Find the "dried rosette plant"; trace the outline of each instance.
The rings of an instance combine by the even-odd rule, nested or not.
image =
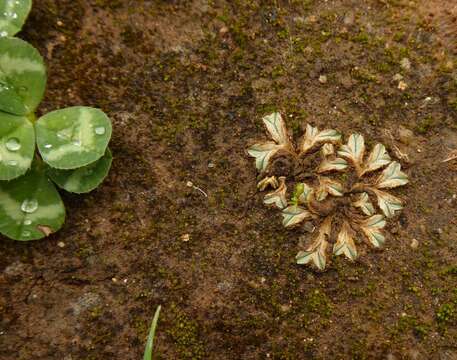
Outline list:
[[[367,153],[364,138],[359,134],[350,135],[346,144],[342,144],[342,135],[336,130],[328,129],[320,131],[315,127],[307,125],[305,134],[296,147],[291,140],[283,119],[279,113],[274,113],[263,118],[269,137],[273,140],[254,144],[247,149],[247,153],[254,158],[259,175],[258,190],[263,191],[270,187],[274,190],[264,195],[264,203],[282,210],[283,224],[286,228],[299,226],[305,222],[311,222],[314,234],[313,239],[306,249],[298,253],[296,259],[298,264],[307,264],[311,262],[320,270],[325,269],[328,258],[328,247],[332,245],[333,254],[337,256],[343,254],[351,260],[355,260],[358,254],[356,244],[363,241],[376,248],[381,247],[385,240],[383,232],[387,219],[392,217],[403,208],[402,200],[386,191],[409,183],[407,175],[402,171],[399,163],[391,159],[384,145],[378,143]],[[288,187],[295,190],[288,196]]]

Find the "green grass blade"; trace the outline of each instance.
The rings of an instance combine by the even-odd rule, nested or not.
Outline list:
[[[161,308],[160,304],[156,310],[151,326],[147,341],[143,360],[151,360],[152,358],[152,353],[155,334],[156,329],[160,313]]]

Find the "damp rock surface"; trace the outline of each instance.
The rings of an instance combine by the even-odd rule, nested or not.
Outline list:
[[[140,360],[155,307],[163,305],[155,343],[160,359],[176,359],[453,359],[457,345],[457,234],[455,196],[457,185],[457,160],[444,162],[456,148],[457,82],[455,11],[452,1],[379,0],[229,1],[149,1],[93,0],[36,0],[29,18],[19,37],[32,43],[44,57],[49,69],[48,88],[37,115],[69,106],[85,105],[100,108],[112,119],[113,168],[100,188],[82,197],[63,194],[68,219],[61,231],[42,241],[23,243],[0,239],[0,358],[5,360],[104,359]],[[383,143],[412,181],[394,194],[406,201],[403,213],[392,220],[383,251],[366,251],[355,263],[333,257],[327,271],[320,272],[296,265],[293,259],[301,239],[315,236],[310,226],[286,231],[276,213],[265,208],[256,189],[256,174],[252,159],[245,154],[246,144],[262,136],[262,116],[280,110],[295,141],[309,124],[346,133],[361,133],[371,144]],[[25,214],[33,214],[42,207],[31,200],[24,204]],[[4,148],[13,153],[22,151],[13,140]],[[95,137],[105,137],[103,128],[94,128]],[[182,234],[189,234],[190,241],[181,241]],[[42,145],[50,151],[54,149],[49,142]]]

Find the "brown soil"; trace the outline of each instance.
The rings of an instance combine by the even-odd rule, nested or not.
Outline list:
[[[457,145],[457,79],[455,6],[452,1],[386,0],[298,0],[281,1],[221,0],[37,0],[23,33],[18,35],[38,47],[49,65],[48,91],[39,113],[78,104],[100,107],[111,116],[114,131],[111,147],[116,158],[109,177],[100,188],[86,196],[63,195],[69,213],[63,230],[43,241],[23,243],[2,239],[0,246],[0,356],[1,360],[56,359],[141,359],[149,324],[157,304],[163,305],[156,343],[160,359],[455,359],[457,355],[457,161],[442,162]],[[394,193],[407,201],[405,211],[389,223],[387,245],[379,252],[363,246],[355,263],[334,257],[327,271],[321,273],[294,263],[304,230],[284,230],[279,212],[263,207],[261,194],[256,193],[256,174],[252,160],[245,155],[246,144],[263,136],[261,117],[275,109],[282,111],[296,138],[302,133],[306,123],[338,129],[344,133],[359,132],[372,142],[381,141],[400,159],[412,182]],[[408,87],[402,92],[394,75],[401,74]],[[208,194],[186,186],[189,180]],[[318,81],[320,75],[328,76],[325,85]],[[415,238],[419,244],[415,250],[410,245]],[[181,240],[188,233],[190,241]]]

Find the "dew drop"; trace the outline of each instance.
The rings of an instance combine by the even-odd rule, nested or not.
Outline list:
[[[72,133],[73,133],[71,128],[65,128],[57,132],[57,137],[63,140],[68,140],[72,139]]]
[[[6,31],[1,31],[0,33],[0,37],[7,37],[8,36],[8,32]]]
[[[19,139],[14,137],[9,139],[8,139],[6,143],[6,148],[10,151],[18,151],[21,147],[21,145]]]
[[[26,230],[27,231],[23,231],[22,233],[22,237],[29,237],[31,234],[31,232]]]
[[[35,212],[38,208],[38,201],[35,199],[27,199],[23,201],[21,205],[21,210],[26,213],[31,213]]]
[[[0,91],[6,91],[10,90],[10,88],[8,84],[4,82],[0,82]]]
[[[13,19],[17,19],[18,16],[17,13],[11,12],[12,11],[7,11],[3,13],[5,17],[11,18]]]
[[[100,127],[96,127],[95,129],[95,133],[98,135],[104,135],[106,131],[105,127],[101,126]]]
[[[46,144],[43,146],[47,149],[53,148],[51,147],[54,145],[51,144]]]
[[[19,163],[15,160],[9,160],[8,163],[10,166],[15,166]]]
[[[81,145],[81,140],[78,139],[78,140],[73,141],[73,144],[76,146],[80,147]]]
[[[32,220],[28,219],[27,219],[25,220],[24,221],[24,225],[31,225],[32,224]]]

